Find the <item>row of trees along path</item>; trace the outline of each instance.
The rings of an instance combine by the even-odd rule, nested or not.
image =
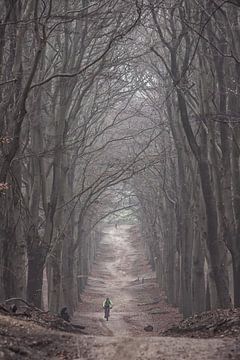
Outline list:
[[[164,296],[159,290],[155,280],[154,274],[151,270],[145,257],[143,249],[132,236],[131,228],[126,225],[105,228],[103,238],[99,247],[93,269],[77,312],[75,314],[74,321],[85,325],[90,336],[82,336],[77,338],[77,346],[79,350],[79,359],[200,359],[219,359],[224,358],[225,339],[197,339],[162,337],[161,333],[166,327],[180,320],[181,316],[176,310],[165,303]],[[106,295],[110,297],[114,305],[108,322],[103,319],[102,303]],[[153,332],[146,332],[143,328],[149,324],[153,326]]]
[[[19,296],[42,308],[43,273],[47,274],[48,309],[55,315],[66,304],[71,314],[75,311],[86,280],[100,232],[102,219],[126,206],[132,209],[142,228],[142,233],[151,254],[151,264],[155,266],[160,287],[165,289],[169,302],[179,307],[184,317],[216,308],[227,309],[240,306],[240,129],[239,125],[240,59],[240,1],[141,0],[95,1],[86,0],[56,1],[20,0],[0,1],[0,175],[0,300]]]

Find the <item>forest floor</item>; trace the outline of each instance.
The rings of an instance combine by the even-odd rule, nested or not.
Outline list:
[[[238,311],[207,313],[203,316],[191,318],[182,322],[182,317],[176,309],[166,304],[165,297],[159,290],[155,281],[155,276],[147,262],[140,242],[136,241],[136,234],[133,228],[124,225],[116,227],[106,227],[104,236],[98,249],[96,259],[94,264],[80,304],[72,320],[73,324],[80,324],[85,326],[84,334],[61,332],[57,330],[58,324],[50,318],[43,323],[41,319],[42,315],[33,319],[6,315],[0,315],[0,360],[10,359],[17,360],[23,359],[42,360],[48,359],[97,360],[149,360],[157,359],[161,360],[186,359],[240,359],[239,338],[240,315]],[[103,318],[102,304],[107,295],[114,302],[109,321]],[[226,332],[226,328],[219,332],[215,330],[229,322],[230,318],[234,328],[233,332]],[[143,328],[152,325],[152,331],[147,331]]]

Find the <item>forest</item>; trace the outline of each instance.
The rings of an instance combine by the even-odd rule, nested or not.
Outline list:
[[[240,306],[240,24],[240,2],[236,0],[0,0],[0,256],[0,299],[22,298],[40,308],[48,308],[54,315],[65,305],[73,313],[81,298],[105,224],[133,224],[138,227],[151,265],[156,274],[159,287],[165,291],[168,303],[179,308],[184,317],[218,308],[226,309]]]

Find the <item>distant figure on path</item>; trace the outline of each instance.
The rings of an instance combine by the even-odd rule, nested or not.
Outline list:
[[[118,225],[116,222],[115,225],[116,230]]]
[[[113,304],[111,300],[110,300],[108,296],[104,301],[103,303],[104,313],[104,317],[108,322],[108,319],[110,315],[110,310],[113,306]]]
[[[61,318],[68,322],[70,322],[70,316],[67,310],[67,307],[63,307],[61,310],[60,314]]]

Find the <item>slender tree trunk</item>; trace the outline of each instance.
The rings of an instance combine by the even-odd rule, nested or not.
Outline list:
[[[53,314],[57,314],[59,310],[60,306],[61,286],[62,282],[60,281],[62,280],[61,273],[61,261],[62,243],[62,239],[58,239],[56,244],[54,246],[54,250],[51,252],[49,264],[50,270],[49,289],[48,287],[49,297],[49,309]]]
[[[33,247],[28,249],[28,266],[27,289],[27,300],[31,303],[40,308],[42,307],[42,294],[43,276],[43,272],[45,261],[45,254],[42,253],[42,248]]]
[[[192,281],[193,303],[193,313],[200,313],[204,311],[205,311],[205,304],[206,300],[205,295],[205,282],[204,265],[205,257],[203,249],[201,242],[201,233],[197,232],[194,237],[193,254],[193,268]]]
[[[76,302],[75,295],[74,277],[75,263],[75,256],[73,246],[73,241],[71,232],[68,232],[68,234],[64,240],[63,242],[62,263],[62,268],[63,278],[62,282],[63,294],[62,293],[63,301],[63,305],[68,307],[67,308],[69,309],[71,315],[75,309]]]
[[[234,305],[235,307],[239,307],[240,305],[240,285],[239,287],[240,281],[240,261],[239,250],[235,253],[234,251],[232,254],[233,273],[234,294]]]

